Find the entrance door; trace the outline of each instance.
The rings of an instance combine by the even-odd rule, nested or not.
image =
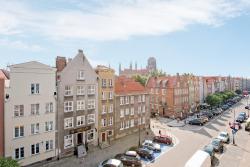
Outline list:
[[[105,142],[106,138],[106,133],[104,133],[106,132],[102,133],[102,142]]]
[[[83,144],[83,133],[78,133],[77,136],[77,145],[79,145]]]

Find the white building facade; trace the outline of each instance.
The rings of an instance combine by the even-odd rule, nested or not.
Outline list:
[[[33,61],[25,63],[10,66],[10,76],[9,85],[6,86],[5,101],[4,123],[5,125],[5,157],[11,157],[19,162],[21,166],[28,165],[37,162],[49,159],[56,156],[55,142],[56,106],[56,84],[55,80],[56,76],[56,69],[40,63]]]

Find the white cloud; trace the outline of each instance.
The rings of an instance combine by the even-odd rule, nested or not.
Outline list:
[[[53,38],[60,39],[64,38],[69,39],[113,40],[127,39],[134,36],[155,35],[163,35],[180,30],[187,29],[189,25],[196,24],[203,24],[211,26],[217,26],[223,24],[226,19],[236,17],[249,9],[250,5],[249,0],[131,0],[126,2],[119,0],[108,0],[104,1],[97,7],[93,6],[84,8],[84,3],[75,0],[72,2],[78,5],[75,9],[55,10],[41,10],[38,12],[31,8],[32,6],[25,5],[18,2],[14,4],[7,4],[0,13],[0,27],[0,34],[29,33],[31,32],[41,34]],[[93,4],[97,4],[95,0]],[[83,10],[87,8],[89,10]]]
[[[35,44],[28,44],[24,42],[20,41],[16,41],[5,39],[0,39],[0,45],[6,47],[18,49],[22,50],[26,50],[36,52],[43,50],[44,49],[40,46]]]

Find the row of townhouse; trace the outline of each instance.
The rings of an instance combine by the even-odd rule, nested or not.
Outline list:
[[[197,111],[199,104],[204,103],[207,96],[214,93],[219,92],[225,91],[227,90],[234,91],[238,89],[243,89],[242,84],[242,78],[213,76],[209,77],[196,76],[188,74],[180,75],[178,73],[174,76],[156,77],[152,77],[148,79],[146,87],[150,93],[150,110],[152,114],[158,114],[162,116],[171,117],[184,117],[191,112]]]
[[[17,160],[23,166],[43,161],[69,156],[74,154],[77,149],[82,155],[86,154],[88,150],[93,150],[94,146],[104,148],[112,144],[113,140],[132,134],[140,129],[144,129],[149,128],[149,120],[150,114],[148,105],[149,103],[149,95],[145,87],[131,79],[124,77],[117,77],[114,70],[108,67],[102,66],[97,66],[94,70],[81,50],[78,53],[74,58],[67,61],[65,57],[56,57],[56,68],[51,67],[35,61],[10,66],[8,71],[0,70],[0,156],[11,157]]]

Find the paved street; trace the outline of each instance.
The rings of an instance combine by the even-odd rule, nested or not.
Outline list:
[[[188,160],[198,149],[202,149],[206,144],[210,143],[211,139],[217,136],[220,131],[228,131],[231,135],[231,130],[228,125],[229,121],[233,121],[233,112],[226,111],[223,115],[212,121],[206,125],[202,127],[198,126],[188,125],[184,127],[178,128],[173,128],[167,127],[168,130],[167,133],[170,133],[176,136],[179,140],[179,144],[173,149],[166,154],[165,154],[154,163],[149,166],[156,167],[161,167],[165,164],[171,164],[171,166],[179,167],[183,167]],[[233,146],[232,143],[226,145],[225,152],[220,155],[216,155],[218,159],[218,163],[217,166],[226,167],[230,166],[231,167],[240,167],[240,166],[244,167],[249,166],[250,158],[250,137],[249,133],[243,130],[238,131],[235,139],[237,146]],[[235,109],[236,117],[238,112],[245,111],[243,103],[246,104],[246,100],[241,100],[243,101],[239,103],[232,109]],[[163,124],[155,121],[152,121],[155,126],[159,125],[163,126]]]

